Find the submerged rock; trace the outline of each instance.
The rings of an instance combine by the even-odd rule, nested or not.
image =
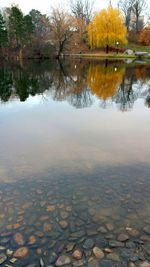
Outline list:
[[[97,260],[92,257],[88,260],[88,267],[99,267],[99,263],[98,260]]]
[[[114,225],[111,223],[106,223],[106,228],[110,231],[114,230]]]
[[[146,225],[143,229],[143,230],[145,233],[150,235],[150,225]]]
[[[145,241],[150,242],[150,236],[146,235],[143,235],[139,238],[143,241]]]
[[[14,236],[14,238],[15,242],[19,245],[24,245],[24,239],[22,234],[20,233],[16,233]]]
[[[108,248],[104,248],[104,252],[108,253],[112,253],[114,251],[112,249]]]
[[[120,261],[120,259],[119,255],[118,255],[115,253],[111,253],[107,255],[107,259],[114,261]]]
[[[128,267],[136,267],[136,266],[133,262],[129,262]]]
[[[112,261],[112,260],[107,259],[103,259],[101,262],[101,267],[113,267],[114,265]]]
[[[66,211],[62,211],[61,210],[60,215],[62,219],[67,219],[69,215],[70,214]]]
[[[4,246],[0,246],[0,251],[4,251],[6,248]]]
[[[145,261],[141,263],[140,262],[140,267],[150,267],[150,262],[146,261]]]
[[[81,250],[78,249],[74,251],[72,255],[74,259],[79,260],[81,259],[83,254]]]
[[[29,237],[29,240],[28,244],[31,245],[32,245],[36,243],[36,237],[32,235],[32,236]]]
[[[55,206],[53,205],[48,205],[46,209],[48,212],[53,212],[55,210]]]
[[[116,240],[112,241],[114,240],[110,241],[109,242],[109,246],[112,248],[118,247],[122,247],[125,245],[123,243],[119,241],[114,241]]]
[[[79,260],[71,263],[73,264],[66,267],[72,267],[70,266],[77,267],[81,267],[85,266],[86,262],[85,259],[83,259]]]
[[[44,223],[43,228],[44,232],[48,232],[52,230],[52,225],[48,223]]]
[[[54,264],[56,261],[58,257],[56,253],[54,252],[52,252],[49,258],[49,261],[47,261],[51,264]]]
[[[85,235],[85,232],[81,230],[82,231],[73,232],[71,235],[71,237],[75,238],[79,238]]]
[[[75,247],[75,243],[69,243],[68,245],[67,243],[66,250],[67,252],[71,252],[74,248]]]
[[[69,256],[65,255],[61,255],[57,260],[55,265],[58,266],[63,266],[71,263],[71,260]]]
[[[14,257],[19,258],[23,258],[28,256],[29,252],[28,248],[26,247],[22,247],[18,249],[17,249],[15,253],[14,252]]]
[[[103,233],[103,234],[107,233],[107,229],[104,227],[102,226],[98,228],[97,231]]]
[[[127,241],[126,243],[126,247],[130,249],[133,248],[137,247],[136,246],[135,243],[131,241]]]
[[[12,256],[13,254],[13,250],[7,249],[6,253],[8,257]]]
[[[83,248],[88,250],[89,249],[93,248],[93,247],[95,243],[93,239],[88,239],[84,242],[83,247]]]
[[[126,227],[126,232],[127,230],[128,234],[134,237],[138,236],[140,234],[138,230],[134,228]]]
[[[17,260],[16,258],[13,258],[9,260],[10,262],[10,263],[14,264],[18,261]]]
[[[68,222],[66,220],[62,220],[58,222],[60,223],[58,224],[62,227],[60,228],[66,229],[68,226]]]
[[[128,240],[129,238],[130,237],[126,234],[122,233],[120,233],[117,238],[118,241],[124,242]]]
[[[93,253],[96,258],[100,259],[104,258],[104,252],[98,247],[94,247],[93,249]]]
[[[0,256],[0,264],[2,264],[7,260],[7,256],[3,253],[1,253]]]

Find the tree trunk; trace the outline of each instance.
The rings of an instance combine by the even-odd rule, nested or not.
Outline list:
[[[106,45],[106,54],[110,53],[109,52],[109,47],[110,46]]]
[[[56,57],[58,60],[60,58],[61,54],[62,53],[64,49],[65,43],[67,40],[66,36],[63,41],[59,43],[59,49],[58,53]]]

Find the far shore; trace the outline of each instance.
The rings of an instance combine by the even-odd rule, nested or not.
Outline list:
[[[149,60],[150,58],[150,56],[138,56],[134,55],[120,54],[116,54],[112,53],[108,54],[104,53],[80,53],[82,54],[78,53],[80,54],[65,54],[65,56],[77,58],[86,58],[93,59],[91,58],[96,59],[116,59],[114,60],[119,59],[117,60],[122,59],[132,59],[135,60],[133,59],[145,60],[143,59]]]

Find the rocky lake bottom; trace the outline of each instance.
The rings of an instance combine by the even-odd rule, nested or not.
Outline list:
[[[26,266],[31,267],[58,266],[75,267],[79,266],[98,267],[119,267],[123,266],[136,267],[134,266],[146,267],[150,267],[150,215],[149,172],[147,168],[142,176],[142,168],[135,171],[128,169],[128,171],[116,169],[98,170],[93,173],[63,174],[52,177],[47,175],[42,179],[23,180],[15,183],[5,184],[1,184],[0,193],[0,266],[11,267],[21,267]]]

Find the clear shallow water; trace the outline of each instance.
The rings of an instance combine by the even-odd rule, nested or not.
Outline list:
[[[150,83],[150,67],[145,65],[127,65],[122,62],[99,62],[75,61],[71,63],[66,61],[59,64],[55,62],[44,62],[40,63],[26,62],[23,67],[15,66],[3,66],[0,70],[0,96],[1,100],[0,111],[0,181],[1,185],[0,194],[0,253],[2,260],[2,266],[27,266],[31,263],[41,266],[57,266],[59,257],[65,254],[68,259],[68,266],[116,266],[120,265],[127,266],[131,261],[138,265],[150,260],[150,237],[149,233],[150,213],[150,157],[149,140],[150,132],[149,121],[150,111],[148,107],[150,95],[149,87]],[[103,259],[97,259],[93,253],[93,247],[97,246],[104,251]],[[81,260],[74,259],[73,254],[76,249],[79,249],[82,255]],[[120,244],[112,243],[118,241],[120,233],[126,234],[126,238]],[[25,248],[26,256],[16,254],[21,247]],[[112,250],[110,254],[106,251],[106,247]],[[13,263],[11,262],[13,258],[18,259]],[[12,250],[9,254],[7,249]],[[68,245],[72,246],[69,250]]]

